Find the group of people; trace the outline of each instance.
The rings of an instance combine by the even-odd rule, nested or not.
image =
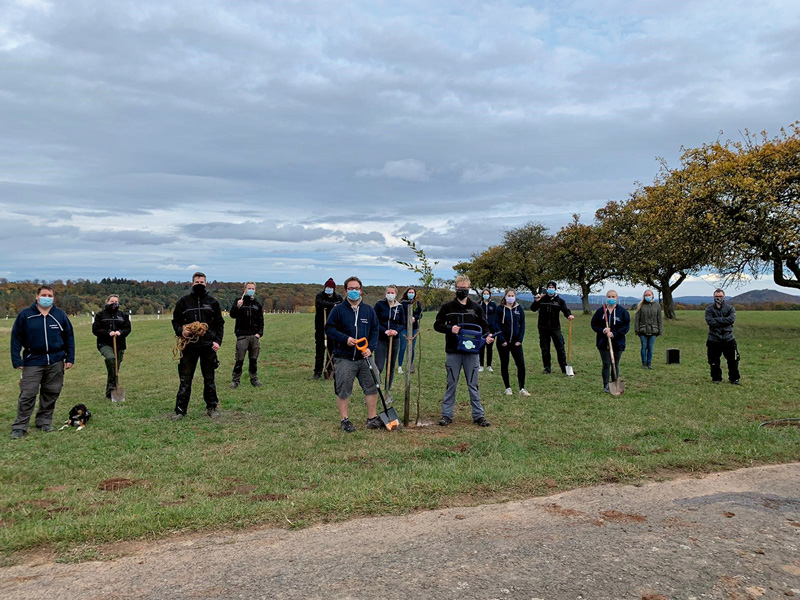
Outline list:
[[[313,379],[321,379],[326,372],[332,375],[342,431],[356,431],[349,417],[349,403],[356,379],[365,395],[368,430],[384,427],[377,413],[378,379],[372,371],[372,365],[381,374],[388,369],[386,388],[390,390],[394,371],[401,368],[404,353],[411,347],[413,369],[415,341],[423,315],[416,288],[407,288],[399,299],[397,286],[386,286],[385,297],[372,306],[362,301],[362,281],[353,275],[344,282],[344,299],[336,293],[336,283],[330,278],[316,299],[316,356]],[[434,330],[445,335],[446,386],[442,404],[440,426],[453,424],[457,383],[463,370],[468,389],[473,423],[482,427],[489,427],[481,402],[478,379],[484,368],[492,371],[492,349],[496,342],[506,395],[512,395],[509,374],[510,360],[514,359],[520,396],[527,396],[524,354],[525,314],[513,289],[506,290],[498,305],[491,299],[491,290],[484,289],[477,303],[470,298],[470,279],[459,275],[455,281],[455,297],[441,306],[434,321]],[[53,288],[41,284],[32,305],[17,315],[11,333],[11,357],[14,368],[22,370],[17,415],[12,425],[12,440],[24,437],[39,396],[35,426],[45,432],[51,431],[55,405],[62,389],[65,371],[75,364],[74,330],[66,313],[55,305]],[[200,272],[193,274],[191,292],[177,301],[171,322],[177,339],[179,384],[173,419],[182,420],[187,413],[195,370],[200,362],[206,413],[211,419],[219,416],[215,376],[225,323],[219,302],[206,291],[206,276]],[[246,282],[242,297],[234,302],[229,312],[235,323],[236,340],[231,390],[239,387],[246,357],[251,385],[259,388],[258,359],[264,327],[263,308],[256,298],[256,283]],[[609,382],[619,377],[619,366],[631,324],[630,313],[618,303],[618,294],[611,289],[591,319],[601,360],[604,391],[609,391]],[[738,348],[733,333],[736,309],[725,301],[725,291],[716,289],[713,304],[706,308],[705,318],[708,325],[707,356],[713,383],[722,382],[721,356],[727,360],[729,382],[740,385]],[[119,309],[119,296],[111,294],[91,326],[107,370],[105,394],[109,400],[117,384],[117,373],[125,352],[131,325],[129,316]],[[536,295],[530,309],[538,315],[539,340],[545,374],[551,373],[551,342],[562,374],[568,371],[560,318],[575,319],[562,297],[558,295],[556,283],[550,281],[544,293]],[[663,333],[662,313],[651,290],[646,290],[636,309],[634,332],[640,337],[642,368],[651,369],[655,339]]]

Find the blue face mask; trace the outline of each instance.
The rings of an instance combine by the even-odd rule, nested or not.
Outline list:
[[[612,298],[607,298],[606,300],[606,304],[611,307],[613,307],[616,305],[617,301],[616,299]]]
[[[255,293],[255,290],[253,289],[250,289],[246,290],[246,295],[250,297],[253,297]]]
[[[490,296],[489,294],[483,294],[483,296],[482,296],[484,300],[489,300]]]
[[[347,292],[347,296],[349,300],[356,301],[360,298],[360,290],[348,290]]]
[[[415,293],[413,292],[411,292],[407,294],[408,299],[413,300],[415,297]]]
[[[551,296],[555,295],[556,291],[554,288],[547,288],[546,293]]]
[[[645,302],[650,303],[654,301],[654,297],[652,296],[644,296]]]
[[[51,307],[53,304],[54,299],[51,297],[39,297],[38,299],[38,303],[41,307],[46,308]]]

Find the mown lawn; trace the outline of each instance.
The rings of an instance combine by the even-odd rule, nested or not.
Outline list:
[[[481,390],[490,428],[472,426],[465,385],[460,385],[455,424],[445,430],[434,425],[391,432],[364,431],[365,410],[360,392],[354,396],[350,413],[359,430],[351,436],[340,432],[331,381],[308,381],[313,362],[312,315],[267,315],[260,365],[263,388],[228,389],[234,353],[230,342],[223,345],[217,378],[223,418],[214,422],[204,416],[199,369],[187,420],[170,422],[177,385],[177,367],[170,351],[174,340],[168,320],[136,320],[120,378],[129,400],[120,406],[107,403],[103,397],[105,371],[85,317],[76,321],[78,353],[55,412],[57,427],[73,404],[85,402],[95,415],[85,431],[33,432],[22,441],[10,441],[9,432],[16,410],[18,373],[7,358],[0,373],[0,420],[8,425],[0,439],[0,550],[3,562],[17,561],[25,549],[49,546],[65,561],[95,557],[102,542],[159,537],[182,531],[267,524],[291,528],[367,515],[399,514],[422,509],[514,499],[608,481],[635,482],[677,471],[710,471],[757,464],[794,461],[800,459],[800,429],[792,427],[757,428],[761,421],[798,415],[800,312],[739,312],[736,332],[742,356],[742,386],[711,385],[705,358],[706,329],[701,312],[681,312],[657,344],[654,371],[639,368],[638,339],[632,337],[621,364],[628,391],[617,399],[601,392],[600,363],[587,317],[576,318],[573,355],[576,377],[543,376],[534,319],[525,343],[531,398],[504,397],[496,353],[494,374],[481,374]],[[444,389],[443,336],[432,331],[432,314],[423,320],[422,420],[436,422]],[[100,490],[102,481],[125,478],[134,484],[119,490]],[[682,364],[665,366],[666,347],[681,348]],[[8,348],[11,321],[0,321],[0,346]],[[395,381],[397,405],[402,415],[402,377]]]

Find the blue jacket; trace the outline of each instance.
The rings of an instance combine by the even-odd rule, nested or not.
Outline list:
[[[373,308],[377,316],[379,327],[379,340],[387,342],[389,338],[385,332],[389,329],[395,329],[398,333],[397,339],[399,335],[405,333],[406,327],[406,314],[404,308],[401,303],[396,303],[394,307],[390,307],[386,299],[377,302]]]
[[[525,333],[525,311],[518,303],[512,308],[502,304],[497,309],[495,314],[494,329],[496,333],[496,338],[501,346],[504,343],[513,344],[517,342],[523,342]]]
[[[489,325],[489,329],[493,332],[496,331],[496,327],[495,320],[497,309],[497,304],[491,300],[487,303],[481,298],[479,304],[484,314],[485,319]]]
[[[368,347],[373,353],[378,341],[379,323],[373,307],[361,301],[355,308],[346,300],[334,306],[328,316],[325,331],[327,336],[333,341],[335,357],[351,360],[359,360],[364,357],[354,346],[350,346],[346,343],[349,337],[357,339],[364,337],[368,338]]]
[[[412,333],[417,331],[420,325],[420,321],[422,317],[422,310],[421,303],[417,300],[402,300],[401,302],[403,309],[404,314],[407,314],[407,307],[409,303],[414,303],[414,307],[412,310],[412,316],[415,320],[413,323]]]
[[[31,306],[19,313],[13,325],[11,335],[11,356],[13,367],[17,368],[23,366],[45,366],[54,364],[62,360],[69,363],[75,363],[75,345],[73,328],[65,312],[57,307],[53,306],[45,317],[39,310],[35,301]]]
[[[620,351],[624,351],[626,346],[625,337],[629,330],[630,326],[630,316],[627,310],[620,306],[616,306],[609,314],[609,325],[614,335],[612,339],[612,345]],[[591,327],[597,333],[596,342],[598,349],[604,350],[608,350],[608,337],[602,332],[606,327],[604,312],[606,307],[603,304],[594,314],[591,321]]]

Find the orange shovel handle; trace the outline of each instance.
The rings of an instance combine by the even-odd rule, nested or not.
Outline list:
[[[364,352],[368,349],[368,340],[365,336],[356,340],[356,349],[363,353]]]

